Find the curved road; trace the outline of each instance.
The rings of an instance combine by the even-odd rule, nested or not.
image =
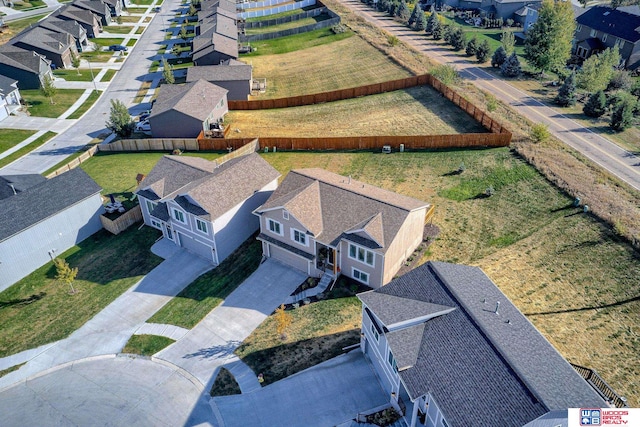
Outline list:
[[[436,62],[454,64],[462,76],[508,105],[532,121],[545,123],[556,137],[591,160],[634,188],[640,191],[640,158],[616,145],[607,139],[600,136],[559,112],[534,98],[503,80],[484,70],[475,63],[428,38],[424,33],[418,33],[395,21],[384,13],[377,12],[358,0],[339,0],[370,23],[396,36],[420,52],[424,53]]]
[[[164,37],[167,20],[174,16],[176,10],[180,4],[180,0],[166,0],[163,4],[162,12],[157,14],[148,11],[148,16],[154,16],[141,37],[130,51],[125,61],[110,83],[108,88],[89,111],[73,125],[41,147],[2,169],[4,175],[20,174],[41,173],[51,168],[92,141],[95,137],[108,131],[105,126],[110,110],[110,101],[118,99],[132,110],[146,110],[150,105],[134,106],[133,101],[143,81],[147,81],[160,78],[161,73],[157,72],[153,77],[148,74],[152,61],[156,59],[159,45],[164,43]]]

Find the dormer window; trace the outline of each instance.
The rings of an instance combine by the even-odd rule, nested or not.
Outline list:
[[[289,220],[289,212],[285,210],[283,210],[282,215],[283,215],[283,219],[285,220]]]

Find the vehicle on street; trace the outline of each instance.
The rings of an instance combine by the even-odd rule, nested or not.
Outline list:
[[[126,46],[120,45],[112,45],[108,47],[109,52],[110,51],[128,51],[128,49]]]

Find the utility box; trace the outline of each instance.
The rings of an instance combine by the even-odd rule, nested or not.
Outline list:
[[[382,153],[389,154],[392,152],[391,147],[390,145],[384,145],[382,149]]]

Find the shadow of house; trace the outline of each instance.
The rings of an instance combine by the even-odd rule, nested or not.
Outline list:
[[[60,8],[54,16],[58,19],[75,21],[85,29],[88,38],[94,38],[102,31],[102,27],[99,18],[91,11],[77,7],[73,5],[65,5]]]
[[[76,50],[79,52],[83,52],[88,45],[87,32],[77,21],[73,21],[64,20],[51,16],[39,22],[37,25],[47,30],[59,33],[66,33],[72,36],[75,41]]]
[[[618,47],[624,66],[630,70],[637,70],[640,66],[640,15],[632,12],[632,8],[614,9],[604,6],[594,6],[586,11],[576,18],[577,24],[574,40],[575,44],[574,53],[579,57],[585,59],[592,55],[608,48]]]
[[[4,213],[0,218],[0,290],[3,290],[102,228],[99,217],[104,211],[100,194],[101,188],[79,167],[48,180],[41,177],[29,175],[30,181],[12,176],[1,178],[3,185],[10,189],[8,196],[0,199],[0,210]],[[2,197],[7,195],[7,189],[3,188]]]
[[[0,47],[0,74],[18,81],[18,88],[23,90],[40,88],[46,76],[53,78],[52,70],[50,66],[51,62],[42,55],[32,50],[27,50],[11,45],[7,44]]]
[[[161,86],[149,119],[152,134],[154,138],[196,138],[201,131],[206,131],[222,121],[224,116],[228,111],[227,90],[202,80],[181,85],[166,85]]]
[[[230,100],[247,100],[251,93],[252,77],[252,66],[231,58],[230,60],[224,61],[219,65],[189,67],[187,71],[187,83],[196,81],[202,79],[228,90],[227,98]]]
[[[44,56],[54,64],[57,68],[68,68],[72,66],[72,55],[77,55],[76,41],[69,33],[55,32],[42,27],[33,27],[11,39],[10,43],[15,46],[27,50],[32,50]]]
[[[552,425],[542,422],[549,417],[567,420],[567,408],[600,408],[608,405],[601,397],[537,330],[480,269],[475,267],[430,261],[379,289],[357,295],[362,302],[362,323],[361,348],[373,367],[393,406],[401,412],[406,425],[464,427],[472,425],[499,425],[503,427]]]
[[[280,174],[257,154],[253,153],[227,161],[221,165],[199,158],[175,156],[164,156],[154,167],[136,190],[140,203],[145,224],[162,231],[163,236],[175,244],[196,254],[217,266],[259,228],[258,220],[251,212],[260,205],[275,191]]]

